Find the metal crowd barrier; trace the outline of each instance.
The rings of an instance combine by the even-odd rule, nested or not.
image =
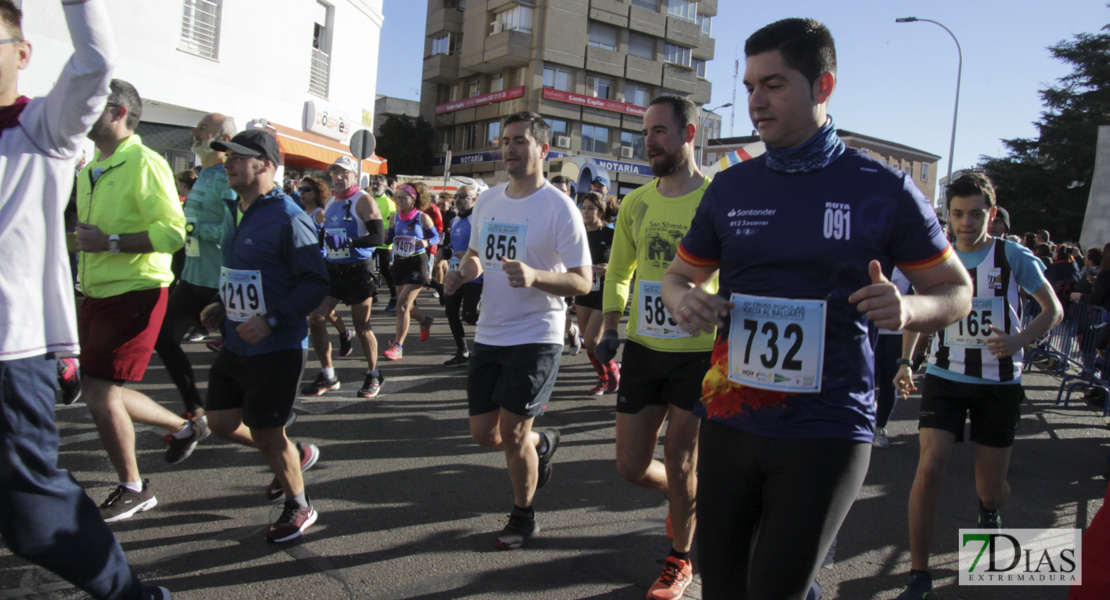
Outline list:
[[[1091,391],[1097,390],[1105,400],[1103,416],[1110,414],[1110,371],[1099,356],[1095,346],[1103,328],[1110,326],[1106,309],[1073,301],[1069,306],[1063,319],[1049,333],[1025,353],[1024,370],[1028,372],[1034,364],[1047,368],[1055,375],[1061,378],[1056,403],[1067,406],[1073,392],[1081,387]],[[1028,325],[1041,311],[1040,305],[1032,298],[1023,298],[1023,327]]]

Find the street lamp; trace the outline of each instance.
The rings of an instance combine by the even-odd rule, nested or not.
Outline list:
[[[733,103],[729,102],[710,110],[706,111],[701,123],[703,142],[698,154],[698,166],[699,171],[703,165],[703,159],[705,146],[707,143],[707,132],[705,129],[705,124],[708,120],[709,114],[713,113],[717,110],[733,106]]]
[[[959,102],[961,75],[962,77],[962,49],[957,38],[951,30],[941,23],[935,20],[913,17],[896,18],[896,23],[927,22],[935,24],[943,28],[952,38],[956,44],[959,58],[957,74],[957,81],[951,138],[947,174],[947,185],[951,185],[954,154],[954,146],[956,131]]]

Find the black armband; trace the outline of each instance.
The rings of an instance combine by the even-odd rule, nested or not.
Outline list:
[[[368,234],[351,240],[351,247],[358,248],[373,248],[384,244],[385,240],[385,235],[383,223],[381,219],[374,219],[364,222]]]

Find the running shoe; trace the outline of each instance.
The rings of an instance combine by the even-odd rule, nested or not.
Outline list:
[[[886,427],[877,430],[874,437],[873,446],[880,448],[890,448],[890,443]]]
[[[350,356],[353,350],[353,333],[348,327],[340,336],[340,343],[339,356],[344,358]]]
[[[514,550],[523,547],[540,529],[537,522],[534,517],[530,518],[520,515],[510,514],[508,523],[503,530],[501,534],[495,541],[495,547],[501,550]]]
[[[57,378],[59,386],[59,401],[64,405],[70,405],[77,401],[81,395],[81,390],[79,370],[77,359],[71,358],[62,358],[56,360],[57,374]]]
[[[137,513],[146,511],[156,506],[158,502],[149,486],[149,479],[143,480],[142,491],[136,492],[126,487],[120,485],[113,491],[99,508],[101,515],[105,522],[111,523],[129,518]]]
[[[469,367],[469,355],[457,354],[454,357],[444,362],[442,366],[449,367]]]
[[[397,299],[396,297],[391,297],[385,309],[386,312],[395,312]]]
[[[578,326],[572,325],[570,336],[570,349],[569,351],[570,355],[577,355],[581,352],[583,341]]]
[[[425,318],[424,322],[420,325],[419,336],[419,341],[423,342],[428,340],[430,335],[430,331],[431,327],[434,322],[434,318],[429,315]]]
[[[615,393],[619,390],[620,378],[620,363],[614,363],[613,370],[609,371],[608,386],[605,393]]]
[[[199,442],[207,438],[211,433],[205,416],[189,418],[186,425],[191,431],[189,436],[179,439],[170,434],[163,435],[163,439],[168,445],[165,456],[167,464],[177,464],[190,456]]]
[[[359,390],[357,394],[359,398],[370,398],[375,397],[380,393],[382,385],[384,382],[384,376],[379,375],[367,374],[365,378],[363,386]]]
[[[199,342],[204,340],[207,336],[207,332],[204,330],[191,329],[185,334],[185,339],[190,342]]]
[[[340,389],[340,383],[337,377],[327,378],[321,371],[314,381],[306,384],[301,389],[302,395],[309,396],[318,396],[329,390],[336,390]]]
[[[1001,519],[999,510],[990,511],[984,509],[980,501],[977,525],[979,529],[990,529],[1001,530]]]
[[[669,555],[664,563],[662,572],[659,578],[650,588],[647,595],[648,600],[675,600],[682,597],[686,588],[692,580],[692,564],[690,560],[679,559]]]
[[[300,507],[295,501],[287,500],[281,515],[269,529],[266,535],[267,542],[278,543],[289,541],[301,536],[304,530],[316,522],[318,514],[312,506],[306,508]]]
[[[391,342],[389,347],[383,353],[385,358],[392,361],[401,360],[403,357],[403,349],[402,345]]]
[[[210,350],[218,353],[222,349],[224,340],[221,338],[217,338],[219,339],[212,340],[205,343],[205,346]]]
[[[908,579],[906,589],[894,600],[924,600],[929,597],[932,589],[932,581],[930,577],[916,573],[911,573]]]
[[[546,441],[547,448],[544,452],[539,453],[537,489],[545,486],[551,478],[553,468],[550,463],[559,445],[560,437],[558,430],[554,429],[547,429],[539,433]]]
[[[168,589],[160,586],[146,585],[143,589],[140,596],[141,600],[172,600],[172,595]]]
[[[313,467],[317,462],[319,458],[319,450],[317,446],[313,444],[302,444],[298,442],[296,445],[301,461],[301,468],[302,474]],[[266,489],[266,496],[269,501],[276,503],[285,499],[285,493],[282,484],[279,479],[275,477]]]
[[[592,395],[598,396],[603,395],[606,391],[608,387],[609,383],[608,379],[599,379],[597,384],[588,392]]]

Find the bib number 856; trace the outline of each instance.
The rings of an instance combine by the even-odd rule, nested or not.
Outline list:
[[[777,323],[769,321],[764,323],[761,330],[757,321],[753,319],[744,319],[743,326],[748,333],[744,356],[744,362],[750,364],[753,344],[757,330],[767,337],[767,352],[759,356],[761,362],[764,367],[770,369],[779,366],[779,329]],[[804,336],[802,327],[796,323],[791,323],[786,326],[783,333],[783,340],[793,339],[793,343],[786,352],[781,366],[782,370],[798,371],[802,370],[802,363],[794,358],[802,346]]]
[[[485,258],[488,260],[494,260],[504,256],[510,260],[515,260],[517,255],[517,240],[515,236],[507,235],[500,235],[488,234],[486,242]]]

